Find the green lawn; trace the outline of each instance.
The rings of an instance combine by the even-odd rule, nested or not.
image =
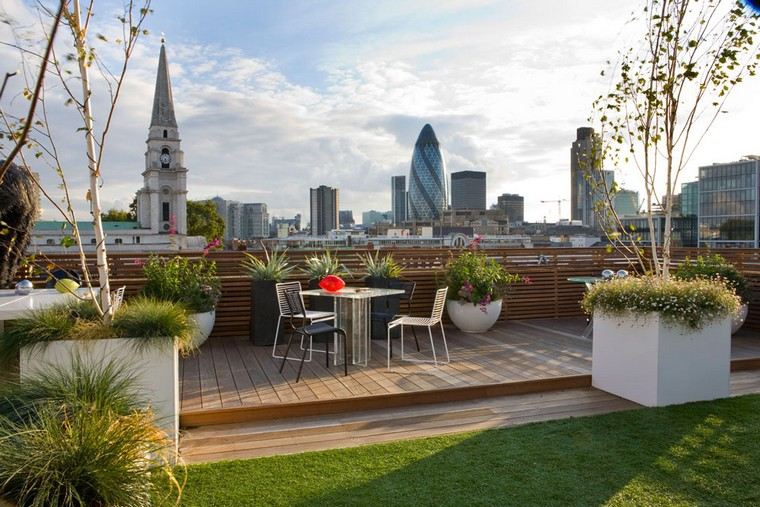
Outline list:
[[[760,505],[760,396],[754,395],[725,400],[658,409],[645,409],[599,416],[533,424],[520,427],[305,454],[190,466],[182,505],[203,506],[292,505],[298,506],[357,505],[447,505],[586,506],[593,505],[640,506],[667,505]]]

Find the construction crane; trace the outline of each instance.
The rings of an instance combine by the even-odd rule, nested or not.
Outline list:
[[[559,199],[555,200],[542,200],[539,202],[546,204],[556,203],[558,208],[558,223],[561,219],[561,203],[563,202],[567,202],[567,199]]]

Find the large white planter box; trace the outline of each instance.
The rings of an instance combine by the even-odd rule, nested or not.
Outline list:
[[[697,331],[667,322],[657,313],[642,314],[606,315],[596,312],[593,318],[592,386],[646,406],[661,406],[728,397],[730,392],[731,318],[727,317],[712,322]]]
[[[134,339],[126,338],[93,340],[61,340],[51,342],[45,346],[23,347],[20,354],[20,372],[21,382],[49,366],[65,368],[72,363],[72,358],[79,356],[85,364],[104,364],[110,361],[114,361],[123,366],[134,376],[136,388],[153,409],[158,425],[164,429],[176,446],[178,441],[179,417],[179,401],[178,350],[177,345],[135,347]]]
[[[451,320],[457,328],[466,333],[480,333],[488,331],[497,321],[502,309],[502,300],[498,299],[483,307],[481,305],[459,300],[447,300],[446,305],[448,314]]]

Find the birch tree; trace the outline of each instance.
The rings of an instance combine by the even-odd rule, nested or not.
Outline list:
[[[649,222],[651,241],[649,254],[655,274],[668,279],[671,262],[673,200],[684,172],[698,147],[726,107],[731,92],[748,77],[754,77],[760,60],[760,47],[757,40],[758,14],[743,3],[731,0],[646,0],[640,20],[645,25],[641,44],[621,52],[613,74],[613,85],[609,93],[601,96],[594,103],[594,121],[600,128],[602,139],[601,157],[607,167],[635,167],[641,177],[645,193],[645,210]],[[612,206],[613,190],[602,207],[612,240],[636,241],[636,232],[624,229]],[[659,208],[664,216],[663,240],[661,246],[656,242],[654,216]]]

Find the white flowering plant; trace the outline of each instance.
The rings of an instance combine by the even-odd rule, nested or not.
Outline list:
[[[671,279],[667,280],[654,276],[614,278],[596,284],[588,290],[582,302],[582,307],[586,313],[600,312],[605,314],[618,315],[626,312],[643,313],[657,312],[670,322],[683,325],[697,330],[714,319],[732,316],[737,313],[742,301],[734,290],[720,279],[701,279],[687,280]]]

